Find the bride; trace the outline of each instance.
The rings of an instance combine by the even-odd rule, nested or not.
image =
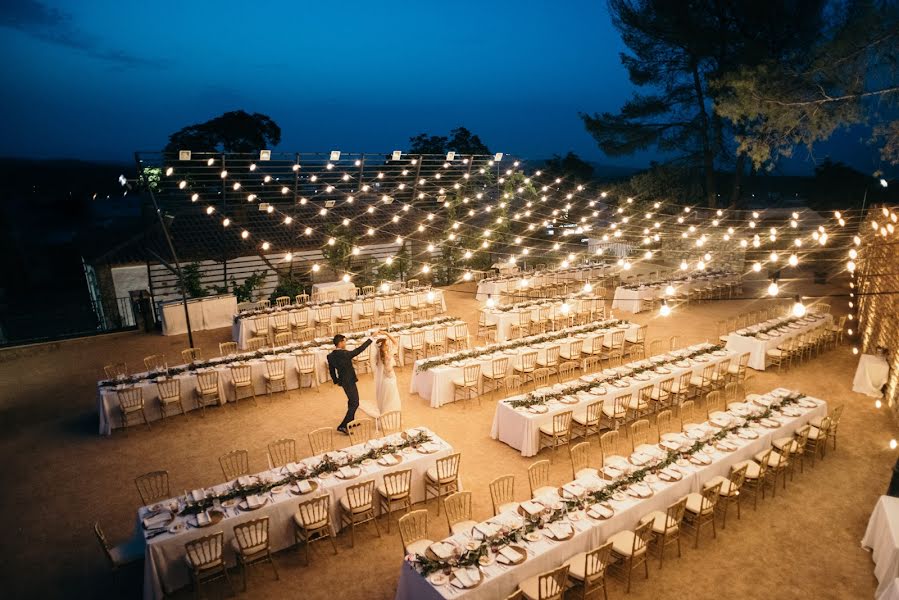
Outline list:
[[[401,404],[394,367],[395,363],[394,358],[397,347],[397,340],[390,334],[382,331],[374,334],[378,336],[372,352],[372,363],[374,375],[375,391],[377,406],[372,409],[366,408],[365,412],[376,417],[392,411],[401,411]]]

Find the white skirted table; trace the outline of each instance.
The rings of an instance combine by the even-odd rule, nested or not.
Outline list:
[[[878,398],[882,396],[881,388],[887,382],[889,371],[889,366],[885,358],[879,355],[861,354],[853,382],[853,391],[867,395],[871,397]]]
[[[894,580],[899,576],[899,498],[887,496],[881,496],[874,508],[861,544],[872,551],[872,559],[875,564],[874,573],[879,583],[874,597],[880,598],[889,588],[893,587]]]
[[[702,276],[676,280],[666,280],[649,284],[620,286],[616,288],[612,304],[612,309],[621,310],[633,313],[642,312],[642,299],[653,299],[665,297],[665,290],[669,285],[675,289],[675,295],[688,293],[693,290],[703,288],[717,284],[724,284],[739,281],[739,276],[731,274],[715,274],[717,275]]]
[[[235,526],[253,519],[268,516],[270,541],[272,553],[295,545],[293,518],[299,503],[324,493],[329,496],[334,531],[340,531],[339,502],[349,486],[368,480],[375,480],[377,485],[383,485],[383,476],[399,470],[412,469],[412,482],[421,482],[427,470],[435,465],[437,460],[453,452],[451,445],[426,428],[416,428],[432,437],[426,453],[413,449],[403,450],[400,461],[392,466],[383,466],[374,461],[370,464],[361,465],[361,473],[352,479],[342,479],[334,474],[311,479],[316,488],[303,496],[290,486],[283,490],[264,495],[265,505],[253,511],[223,504],[224,519],[209,527],[197,527],[193,517],[177,517],[162,534],[148,537],[141,522],[149,511],[148,507],[139,508],[135,536],[145,542],[144,581],[143,597],[147,600],[159,599],[189,584],[190,576],[185,559],[185,543],[218,531],[224,531],[224,556],[227,563],[233,566],[235,558],[231,543]],[[340,461],[340,456],[360,456],[373,447],[371,442],[328,453],[330,458]],[[286,476],[286,466],[258,473],[253,477],[263,481],[277,481]],[[412,503],[423,500],[423,485],[412,485]],[[201,492],[225,493],[236,482],[228,482]],[[322,455],[301,460],[297,465],[312,467],[322,459]],[[160,507],[178,506],[179,498],[159,503]]]
[[[225,294],[211,297],[188,299],[188,313],[190,317],[192,331],[215,329],[230,326],[232,321],[233,315],[237,313],[237,302],[235,296],[231,294]],[[182,300],[160,303],[158,312],[160,316],[163,336],[187,334],[187,326]]]
[[[766,370],[766,354],[768,350],[779,347],[787,341],[812,330],[832,325],[833,319],[830,314],[811,314],[802,318],[786,317],[770,320],[729,334],[726,345],[727,349],[740,354],[748,352],[750,356],[748,366],[755,370],[762,371]],[[770,330],[766,333],[760,331],[765,329]],[[776,325],[778,329],[770,329]]]
[[[330,294],[334,296],[331,299],[350,299],[355,298],[357,294],[355,285],[351,282],[345,282],[341,280],[339,281],[315,283],[312,287],[312,291],[313,295],[320,294]]]

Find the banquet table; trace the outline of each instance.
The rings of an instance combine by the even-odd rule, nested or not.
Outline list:
[[[233,315],[237,313],[237,302],[233,293],[214,296],[190,299],[187,301],[192,331],[215,329],[231,325]],[[187,326],[182,300],[159,303],[158,312],[160,316],[163,335],[169,336],[187,333]]]
[[[784,317],[773,319],[730,333],[726,345],[727,349],[740,354],[748,352],[750,356],[748,366],[754,370],[763,371],[766,367],[766,352],[781,345],[789,340],[814,329],[831,325],[833,321],[831,314],[809,314],[802,318]],[[760,330],[779,325],[782,330],[756,334]],[[753,337],[760,334],[761,338]]]
[[[517,274],[513,276],[502,276],[482,279],[478,284],[476,299],[481,302],[486,301],[488,297],[498,298],[500,294],[508,292],[527,293],[527,288],[520,288],[520,282],[522,278],[527,278],[529,287],[536,287],[549,284],[559,280],[586,280],[610,275],[613,269],[611,265],[596,264],[588,266],[574,267],[567,269],[551,269]]]
[[[899,498],[884,495],[879,498],[870,517],[861,545],[866,548],[870,548],[872,552],[872,559],[875,564],[874,573],[879,583],[874,597],[879,598],[892,586],[893,582],[899,575]]]
[[[634,528],[642,517],[655,510],[664,512],[668,506],[687,494],[700,491],[704,483],[716,476],[728,476],[732,465],[748,459],[768,447],[774,439],[788,436],[811,419],[826,414],[827,404],[822,400],[808,399],[818,405],[814,408],[796,408],[797,415],[772,417],[780,425],[770,429],[755,423],[751,428],[759,436],[753,440],[735,436],[730,442],[737,448],[730,452],[710,447],[710,465],[700,465],[689,462],[676,465],[682,476],[679,481],[667,482],[658,478],[654,481],[643,480],[652,488],[651,497],[640,499],[625,493],[608,501],[615,513],[608,519],[598,520],[587,516],[581,511],[576,512],[577,520],[563,518],[562,522],[568,521],[574,529],[573,537],[565,541],[555,541],[543,535],[536,541],[523,541],[518,544],[528,550],[528,557],[519,566],[503,567],[496,564],[480,568],[484,578],[479,586],[463,590],[451,589],[449,585],[434,585],[407,561],[403,562],[395,600],[436,600],[461,597],[467,600],[488,600],[505,597],[513,592],[522,581],[557,567],[577,553],[595,549],[611,536],[620,531]],[[575,482],[588,489],[600,489],[608,483],[593,476],[587,476]],[[503,513],[487,521],[511,526],[515,513]],[[445,541],[464,544],[470,537],[468,531],[448,537]],[[539,500],[546,504],[560,501],[557,492]],[[790,391],[780,388],[758,399],[762,400]],[[708,432],[710,425],[707,421],[703,426]],[[755,396],[748,396],[747,401],[752,402]]]
[[[413,449],[403,450],[401,462],[393,466],[382,466],[375,461],[367,465],[361,465],[362,473],[353,479],[342,479],[335,475],[317,477],[312,480],[319,487],[305,495],[287,489],[263,495],[267,503],[255,510],[241,510],[237,507],[221,507],[226,516],[219,522],[207,527],[197,527],[193,517],[177,517],[170,527],[188,521],[188,526],[182,531],[168,531],[148,538],[141,522],[150,512],[149,506],[138,509],[135,536],[143,539],[145,544],[144,579],[143,595],[146,600],[157,600],[190,583],[190,576],[185,560],[185,543],[218,531],[224,531],[224,553],[227,564],[234,566],[235,558],[231,543],[234,538],[233,529],[236,525],[265,516],[269,517],[269,534],[272,553],[295,545],[293,518],[299,503],[324,493],[329,496],[334,530],[340,530],[339,500],[350,485],[374,479],[377,485],[382,484],[384,475],[400,470],[412,469],[412,482],[421,482],[426,470],[434,466],[437,460],[451,454],[453,450],[449,444],[427,428],[415,428],[430,435],[433,453],[425,454]],[[279,467],[255,474],[262,481],[277,481],[287,474],[286,468]],[[373,448],[371,442],[343,449],[342,452],[358,456]],[[423,486],[412,485],[412,502],[423,501]],[[219,493],[225,492],[234,485],[234,481],[207,488]],[[324,457],[320,455],[302,460],[297,464],[313,466]],[[179,498],[158,503],[164,508],[178,505]],[[339,461],[339,453],[331,451],[330,456]]]
[[[887,381],[889,370],[889,366],[885,358],[879,355],[865,354],[861,354],[853,382],[853,391],[860,393],[876,398],[880,398],[883,394],[881,390],[883,386]]]
[[[728,359],[735,360],[738,355],[725,351],[716,351],[705,355],[699,362],[695,359],[685,359],[690,365],[681,367],[669,363],[665,368],[668,373],[645,372],[638,376],[646,379],[630,378],[619,382],[623,387],[607,384],[603,386],[606,390],[606,394],[589,394],[585,392],[572,396],[572,401],[577,400],[576,404],[567,404],[554,399],[547,402],[546,411],[538,413],[526,408],[514,408],[509,402],[525,397],[518,395],[508,398],[497,403],[490,436],[520,451],[522,456],[529,457],[539,453],[539,428],[543,425],[552,425],[554,415],[570,410],[577,414],[584,414],[588,404],[601,400],[605,403],[613,403],[616,396],[629,392],[636,394],[640,388],[650,385],[656,385],[664,379],[678,378],[688,370],[699,375],[708,364],[718,364]],[[580,384],[594,380],[598,377],[614,376],[616,369],[608,369],[600,374],[583,376],[571,383]],[[710,344],[701,344],[671,353],[670,360],[681,355],[712,347]],[[637,361],[619,368],[623,373],[637,366],[645,366],[649,361]],[[556,392],[565,389],[565,383],[537,391]]]
[[[313,296],[327,294],[331,296],[329,299],[351,299],[355,298],[357,294],[356,287],[352,282],[345,282],[341,280],[337,281],[316,283],[312,285],[312,292]]]
[[[588,297],[573,297],[569,299],[556,301],[550,300],[543,301],[538,304],[527,302],[529,306],[517,307],[510,310],[503,310],[499,308],[488,308],[484,310],[487,325],[497,324],[496,339],[497,343],[510,339],[512,325],[519,323],[519,316],[522,311],[530,313],[532,323],[539,322],[540,308],[550,308],[550,316],[554,317],[559,314],[563,305],[567,303],[569,307],[569,314],[573,315],[579,311],[582,303]]]
[[[318,314],[317,308],[330,307],[331,321],[336,322],[340,314],[340,307],[345,302],[337,302],[322,305],[313,303],[305,306],[292,305],[281,308],[271,308],[260,314],[252,313],[242,314],[233,319],[232,334],[232,339],[237,342],[240,349],[246,349],[248,340],[254,335],[254,320],[260,316],[268,315],[270,327],[274,314],[287,311],[291,323],[296,324],[304,311],[308,310],[308,323],[311,327],[316,321]],[[347,301],[352,303],[352,323],[358,323],[363,313],[363,302],[367,299],[375,298],[374,317],[381,315],[386,307],[399,308],[401,296],[408,296],[410,300],[410,306],[415,309],[421,304],[428,301],[428,291],[420,291],[392,292],[385,294],[379,293],[369,297],[358,297],[353,300]],[[443,291],[438,289],[429,291],[433,294],[433,300],[441,313],[446,312],[446,304]]]
[[[713,284],[728,283],[739,279],[739,275],[729,274],[694,277],[684,280],[668,280],[640,286],[635,289],[630,289],[630,286],[618,286],[615,291],[612,305],[612,309],[617,309],[633,313],[642,312],[642,299],[665,297],[664,291],[669,284],[675,289],[675,295],[687,293],[693,290],[703,288]]]
[[[464,378],[464,365],[475,362],[481,365],[481,372],[485,372],[494,359],[506,356],[510,358],[507,371],[508,376],[512,375],[514,366],[521,363],[521,354],[535,349],[538,353],[538,360],[545,360],[547,347],[558,345],[564,350],[573,342],[579,339],[583,341],[583,349],[592,348],[591,344],[599,344],[611,340],[612,330],[607,329],[594,332],[577,334],[580,327],[568,328],[571,333],[551,342],[535,342],[528,345],[527,340],[546,336],[533,336],[515,341],[524,341],[526,345],[505,351],[499,350],[461,362],[451,362],[423,370],[419,370],[420,363],[440,357],[416,360],[414,374],[410,381],[410,393],[416,393],[421,397],[429,401],[431,407],[438,408],[443,405],[455,401],[453,380]],[[628,323],[624,328],[626,332],[625,339],[635,342],[639,325]],[[558,330],[558,334],[563,335],[566,330]]]

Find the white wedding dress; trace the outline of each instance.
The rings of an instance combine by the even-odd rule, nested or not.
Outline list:
[[[388,338],[387,342],[388,359],[384,365],[379,361],[377,345],[373,343],[370,355],[370,360],[374,376],[376,403],[376,408],[365,402],[361,407],[366,413],[373,417],[377,417],[388,412],[401,410],[401,404],[396,375],[394,371],[394,358],[396,347]]]

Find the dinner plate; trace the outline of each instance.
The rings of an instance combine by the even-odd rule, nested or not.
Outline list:
[[[169,533],[176,534],[180,533],[187,530],[187,523],[183,522],[178,522],[171,525],[168,528]]]
[[[449,580],[449,577],[440,571],[438,571],[431,574],[427,578],[430,583],[435,586],[441,586],[447,584]]]

